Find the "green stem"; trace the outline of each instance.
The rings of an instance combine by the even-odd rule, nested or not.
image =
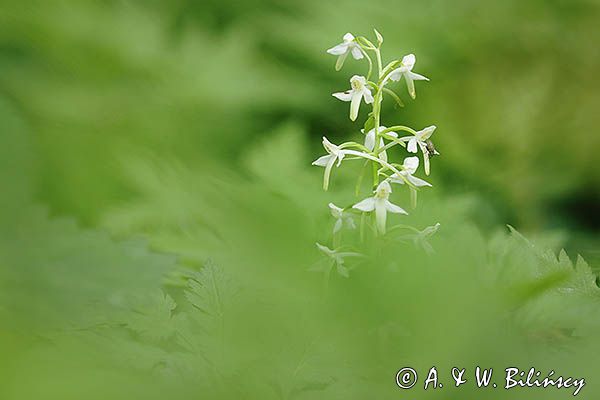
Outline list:
[[[389,149],[397,144],[402,145],[400,146],[406,147],[406,144],[398,139],[394,137],[384,134],[381,135],[386,139],[390,141],[391,142],[385,145],[385,146],[378,150],[378,152],[376,155],[380,153]]]
[[[373,62],[371,58],[368,54],[366,50],[361,46],[362,51],[365,56],[367,59],[369,64],[369,68],[367,76],[367,81],[369,81],[372,75],[373,69]]]
[[[405,131],[410,133],[414,135],[414,134],[418,133],[416,131],[409,127],[404,126],[400,125],[395,125],[397,126],[394,126],[387,128],[381,132],[382,135],[387,133],[389,132],[401,130],[399,131]]]

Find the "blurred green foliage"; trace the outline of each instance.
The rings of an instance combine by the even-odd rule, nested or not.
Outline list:
[[[418,368],[487,365],[502,369],[516,364],[588,378],[582,396],[597,397],[598,318],[600,295],[592,269],[582,258],[553,253],[564,243],[597,266],[599,186],[597,125],[600,8],[595,0],[467,1],[257,1],[4,0],[0,8],[0,198],[0,399],[139,398],[240,398],[285,399],[435,397],[480,398],[483,392],[467,388],[434,394],[420,391],[398,392],[392,377],[404,365]],[[374,26],[384,34],[388,52],[417,53],[419,70],[432,79],[405,108],[383,113],[415,129],[436,123],[436,144],[443,156],[434,160],[432,189],[420,197],[420,207],[402,221],[421,228],[439,221],[442,227],[431,243],[437,252],[430,258],[414,246],[389,239],[368,249],[367,260],[351,266],[350,280],[334,275],[324,291],[320,274],[306,272],[320,257],[313,242],[326,242],[330,228],[327,202],[348,203],[354,188],[349,170],[338,170],[332,193],[321,193],[319,173],[308,164],[321,153],[319,137],[325,134],[335,139],[361,135],[347,119],[347,108],[329,95],[346,87],[349,76],[366,68],[350,60],[340,74],[333,72],[334,59],[323,52],[346,32],[369,33]],[[486,398],[557,398],[557,391],[484,392]],[[506,222],[532,234],[533,241],[499,227]]]
[[[428,1],[424,2],[374,1],[367,6],[356,0],[338,2],[226,1],[95,1],[4,1],[0,18],[0,88],[25,114],[35,133],[41,179],[39,194],[59,212],[74,214],[91,224],[109,207],[131,193],[121,179],[119,157],[140,152],[166,153],[188,163],[202,164],[207,157],[221,156],[234,161],[246,145],[288,119],[298,121],[313,139],[325,133],[340,137],[358,133],[347,120],[340,104],[328,95],[346,86],[349,75],[366,67],[352,62],[340,74],[332,72],[333,59],[323,52],[348,30],[369,33],[374,25],[385,34],[387,51],[418,54],[420,68],[433,82],[421,89],[419,99],[397,113],[397,118],[418,128],[433,123],[438,124],[439,184],[451,192],[474,188],[492,200],[502,219],[527,228],[590,226],[590,220],[577,212],[577,204],[595,204],[600,186],[596,152],[600,144],[593,127],[598,125],[598,80],[593,79],[600,63],[597,47],[599,8],[594,0],[544,1]]]

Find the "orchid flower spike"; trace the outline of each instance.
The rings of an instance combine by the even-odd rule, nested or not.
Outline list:
[[[384,179],[378,186],[374,192],[374,196],[365,199],[354,205],[353,208],[364,212],[375,211],[376,222],[378,231],[382,234],[385,234],[386,226],[387,212],[397,213],[406,215],[408,214],[405,210],[389,201],[389,196],[392,191],[391,187],[388,181]]]
[[[328,141],[327,137],[323,137],[322,142],[323,146],[328,154],[320,157],[311,164],[317,166],[325,167],[324,177],[323,184],[323,189],[326,190],[328,189],[330,176],[333,165],[337,162],[337,166],[338,168],[347,153],[338,146]]]
[[[400,174],[395,173],[390,177],[390,181],[394,183],[403,184],[406,182],[408,182],[416,187],[420,187],[427,186],[431,187],[431,184],[421,179],[412,175],[417,171],[419,164],[419,158],[415,156],[405,158],[403,164],[403,168]]]
[[[440,155],[429,143],[429,139],[435,131],[436,127],[435,124],[431,126],[427,127],[420,131],[415,132],[413,136],[408,136],[400,138],[401,141],[407,142],[407,150],[412,153],[417,153],[419,148],[423,154],[424,167],[426,175],[430,175],[430,165],[429,158],[434,155]]]
[[[366,77],[355,75],[350,79],[351,89],[345,92],[334,93],[333,96],[345,102],[351,102],[350,113],[350,119],[354,122],[357,118],[361,102],[364,96],[365,104],[371,104],[374,100],[371,91],[368,87]]]
[[[364,146],[371,152],[375,147],[375,138],[376,140],[375,127],[366,134]],[[388,160],[387,154],[385,150],[383,150],[377,155],[380,159],[387,162]],[[386,133],[388,135],[392,137],[397,138],[399,134],[391,131]],[[385,145],[383,138],[380,138],[380,140],[378,148],[380,149],[384,147]],[[387,129],[386,127],[380,126],[378,131],[381,132]],[[364,129],[363,132],[364,134]]]
[[[349,229],[355,229],[356,227],[353,218],[349,215],[341,208],[332,203],[328,204],[331,214],[336,220],[334,225],[333,232],[335,234],[341,230],[344,225]]]
[[[351,53],[354,59],[357,60],[364,58],[364,56],[359,44],[356,41],[354,36],[350,33],[346,33],[343,37],[343,42],[327,50],[327,53],[338,56],[335,67],[336,71],[338,71],[342,68],[345,61],[349,53]]]
[[[337,272],[341,275],[347,278],[349,277],[349,269],[345,265],[345,258],[352,257],[363,257],[363,255],[359,253],[353,252],[344,252],[336,250],[331,249],[326,246],[316,243],[317,248],[332,261],[326,266],[326,270],[323,272],[329,272],[333,266],[336,266]],[[311,268],[312,271],[322,271],[322,269],[315,268]]]
[[[412,72],[412,70],[416,62],[416,58],[414,54],[410,54],[402,58],[402,66],[396,69],[390,73],[389,78],[394,81],[398,81],[404,76],[410,96],[414,99],[416,98],[416,93],[414,83],[415,80],[422,80],[429,81],[429,79],[419,74]]]

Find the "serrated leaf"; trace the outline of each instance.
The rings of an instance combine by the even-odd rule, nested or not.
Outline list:
[[[150,253],[143,241],[114,242],[105,232],[80,229],[74,221],[69,219],[50,219],[44,209],[26,207],[13,219],[14,223],[5,223],[0,230],[0,303],[5,304],[18,321],[31,325],[31,329],[49,330],[67,326],[81,326],[99,323],[108,319],[110,315],[127,307],[127,300],[132,296],[159,290],[163,277],[174,265],[174,257]]]
[[[193,275],[189,282],[189,289],[184,293],[187,299],[198,311],[207,316],[214,318],[222,318],[225,312],[227,305],[232,299],[236,292],[230,279],[226,274],[221,267],[209,260],[200,271]]]
[[[131,311],[126,317],[124,321],[125,325],[137,333],[144,339],[148,339],[152,341],[158,341],[167,339],[174,335],[176,331],[176,324],[174,323],[172,313],[177,306],[174,300],[168,295],[159,290],[152,295],[148,295],[138,300],[138,304],[133,305]]]

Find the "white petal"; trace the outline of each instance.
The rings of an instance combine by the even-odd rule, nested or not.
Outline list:
[[[349,217],[344,219],[347,229],[356,229],[356,226],[353,219]]]
[[[423,129],[423,130],[418,132],[422,140],[426,140],[430,138],[436,129],[436,127],[437,126],[433,125]]]
[[[375,203],[375,213],[377,228],[380,233],[384,234],[386,230],[387,209],[386,204],[387,200],[383,199],[377,199]]]
[[[385,207],[387,211],[394,213],[398,213],[408,215],[408,213],[402,208],[392,203],[388,200],[385,200]]]
[[[379,153],[378,157],[382,160],[386,162],[388,161],[388,158],[387,153],[385,150],[380,153]],[[384,145],[383,141],[381,138],[379,148],[381,149]]]
[[[365,77],[360,75],[353,75],[350,80],[351,83],[354,80],[359,82],[362,86],[366,85],[367,81]]]
[[[407,74],[405,74],[405,79],[408,91],[410,96],[414,99],[416,98],[416,93],[413,79]]]
[[[353,122],[357,119],[360,107],[361,101],[363,96],[362,92],[358,92],[354,91],[352,95],[351,100],[350,114],[350,118]]]
[[[373,151],[375,143],[375,131],[376,130],[372,129],[367,134],[365,138],[364,146],[370,151]]]
[[[414,80],[423,80],[428,81],[430,80],[426,77],[422,75],[415,73],[411,71],[410,70],[407,74]]]
[[[329,154],[328,155],[322,156],[317,159],[318,160],[313,161],[312,165],[319,166],[323,167],[327,165],[331,158],[336,156],[334,156]]]
[[[322,144],[326,151],[330,154],[334,155],[335,157],[339,157],[341,151],[338,146],[332,143],[331,143],[324,135],[322,139]]]
[[[331,156],[331,157],[328,161],[327,165],[325,167],[323,182],[323,188],[326,192],[328,189],[331,171],[336,158],[335,156]]]
[[[397,69],[396,69],[389,74],[387,78],[391,79],[391,80],[396,82],[400,80],[402,76],[402,72],[400,68],[399,68]]]
[[[417,151],[417,142],[418,142],[416,137],[413,137],[408,141],[407,150],[412,153],[416,153]]]
[[[338,56],[338,59],[336,60],[335,69],[336,71],[340,71],[341,70],[348,55],[348,52],[346,52]]]
[[[359,46],[353,46],[351,51],[352,55],[355,60],[359,60],[364,58],[362,51]]]
[[[346,154],[343,150],[338,152],[337,153],[337,159],[338,161],[336,166],[339,167],[344,158]]]
[[[422,236],[428,237],[436,233],[438,230],[440,226],[440,223],[436,223],[435,225],[426,227],[426,228],[421,231]]]
[[[407,180],[413,184],[414,186],[419,187],[427,186],[431,187],[432,185],[429,183],[421,179],[411,175],[407,175]]]
[[[344,54],[346,54],[348,51],[349,44],[347,43],[341,43],[327,50],[327,53],[338,56]]]
[[[413,174],[418,169],[419,163],[419,158],[415,156],[411,157],[408,157],[404,159],[403,165],[404,169],[409,173],[407,174]]]
[[[429,157],[427,151],[425,150],[423,155],[424,161],[424,168],[426,175],[429,175],[430,173],[430,166]]]
[[[368,104],[372,104],[374,101],[374,99],[371,92],[368,88],[365,87],[364,91],[363,89],[363,94],[365,99],[365,103]]]
[[[403,177],[406,178],[407,174],[402,171],[401,170],[401,174],[394,174],[389,178],[392,183],[400,184],[404,184],[406,183]]]
[[[317,242],[316,245],[319,250],[328,256],[332,257],[335,253],[335,251],[330,249],[326,246],[322,245]]]
[[[384,179],[378,186],[375,191],[377,194],[379,198],[383,198],[387,199],[388,196],[389,198],[389,194],[392,193],[392,189],[388,181]]]
[[[342,276],[346,278],[349,278],[349,272],[348,268],[345,267],[343,263],[336,263],[337,272]]]
[[[333,217],[336,218],[341,218],[343,209],[339,207],[332,203],[329,203],[328,206]]]
[[[352,99],[352,91],[345,91],[347,92],[343,92],[333,93],[332,96],[333,96],[340,100],[347,102],[351,101]]]
[[[346,42],[350,42],[354,41],[355,37],[351,33],[347,32],[343,37],[343,40]]]
[[[416,62],[416,58],[414,54],[410,54],[408,55],[403,57],[402,62],[403,66],[407,67],[409,70],[413,68],[413,67]]]
[[[353,206],[353,208],[364,212],[370,212],[374,210],[375,206],[375,200],[372,196],[361,201]]]
[[[418,194],[417,190],[411,187],[410,190],[411,205],[413,209],[417,207],[417,202]]]
[[[343,225],[342,219],[337,219],[334,225],[333,232],[334,234],[340,231],[342,227],[342,223]]]

